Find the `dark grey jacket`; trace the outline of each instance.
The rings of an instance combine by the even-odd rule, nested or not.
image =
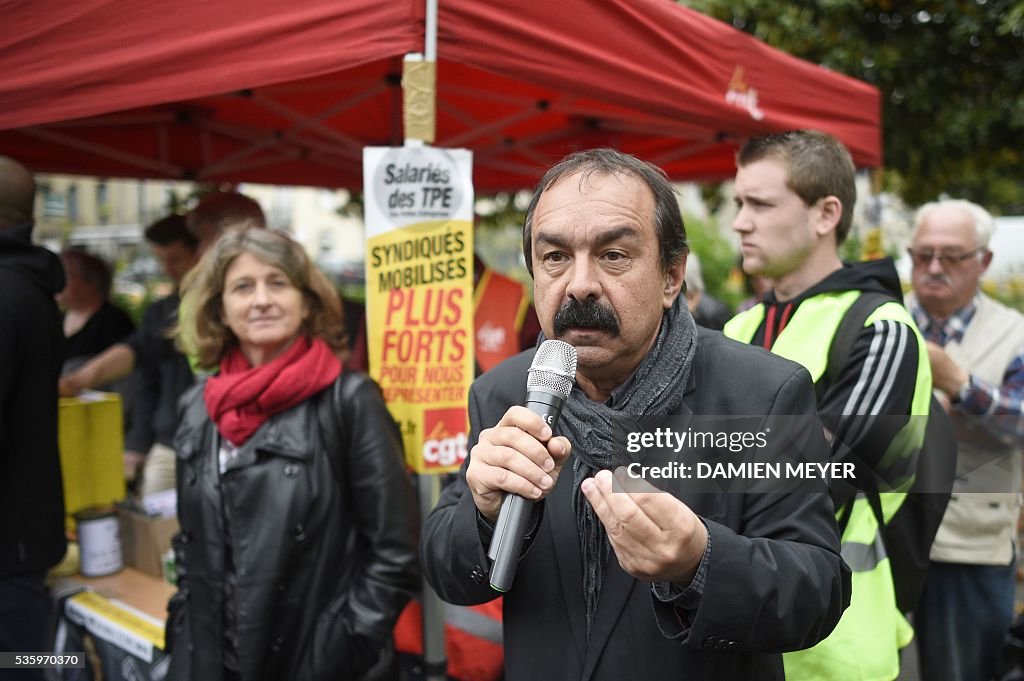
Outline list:
[[[135,353],[137,386],[134,398],[131,428],[125,437],[125,449],[146,454],[154,442],[173,447],[173,438],[178,422],[177,404],[181,396],[195,381],[186,356],[178,351],[167,332],[177,326],[177,315],[181,298],[175,293],[149,304],[144,313],[141,325],[127,342]]]
[[[711,550],[703,593],[695,610],[685,612],[653,598],[650,585],[627,575],[610,555],[591,638],[587,641],[577,525],[571,505],[571,460],[563,470],[551,495],[543,502],[540,522],[521,559],[513,587],[504,600],[504,638],[508,681],[567,680],[724,681],[731,679],[784,679],[780,652],[811,646],[831,632],[850,599],[849,571],[839,556],[839,541],[831,501],[826,493],[681,495],[708,526]],[[764,351],[726,339],[721,333],[700,329],[691,378],[684,395],[682,412],[697,415],[815,415],[815,399],[810,377],[802,367]],[[488,535],[467,489],[464,466],[458,480],[447,488],[425,524],[421,553],[425,575],[444,600],[457,604],[477,604],[497,597],[486,581]],[[481,430],[497,423],[509,406],[524,402],[526,377],[534,351],[528,351],[503,363],[474,382],[470,397],[471,446],[476,443]],[[817,421],[804,432],[808,460],[824,460],[828,449]]]
[[[295,407],[272,417],[246,442],[223,475],[218,472],[219,435],[206,413],[202,381],[183,396],[183,419],[176,435],[178,505],[183,572],[179,594],[171,601],[169,626],[173,641],[171,678],[214,680],[222,677],[223,615],[234,615],[236,651],[243,681],[288,681],[355,678],[374,663],[388,640],[400,610],[419,586],[415,546],[418,523],[415,503],[402,458],[400,436],[375,383],[362,374],[343,374],[332,386]],[[227,546],[230,550],[234,607],[224,609]]]

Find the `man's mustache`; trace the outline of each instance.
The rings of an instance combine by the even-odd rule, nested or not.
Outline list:
[[[617,336],[620,330],[618,320],[614,311],[599,304],[593,299],[589,298],[582,302],[572,298],[559,309],[554,318],[554,330],[556,337],[571,328],[581,328],[605,331]]]
[[[951,286],[952,282],[948,275],[944,273],[928,273],[926,276],[926,283],[939,283],[947,286]]]

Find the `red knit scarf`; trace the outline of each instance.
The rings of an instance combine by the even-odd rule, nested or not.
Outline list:
[[[236,345],[221,361],[220,373],[209,378],[205,386],[204,395],[208,414],[215,423],[221,435],[238,447],[248,440],[269,417],[293,407],[331,384],[340,375],[342,364],[322,339],[299,337],[285,353],[268,363],[258,367],[252,367]]]

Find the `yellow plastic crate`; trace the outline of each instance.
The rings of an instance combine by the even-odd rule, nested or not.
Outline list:
[[[126,492],[123,463],[123,422],[120,396],[115,393],[90,392],[78,397],[59,399],[59,442],[66,512],[66,527],[70,532],[75,528],[72,514],[83,508],[96,505],[107,505],[124,498]]]

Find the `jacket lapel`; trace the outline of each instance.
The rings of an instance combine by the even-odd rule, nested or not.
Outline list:
[[[594,674],[601,656],[606,650],[608,641],[632,595],[634,588],[647,588],[645,583],[638,586],[638,580],[623,570],[612,549],[607,560],[604,576],[604,582],[598,604],[590,641],[585,647],[584,661],[581,681],[588,681]],[[576,585],[577,600],[582,616],[583,629],[579,632],[574,628],[574,635],[580,633],[585,640],[585,613],[582,600],[582,584],[580,575],[578,539],[574,531],[573,555],[575,555]],[[694,415],[688,405],[683,401],[676,410],[674,423],[678,424],[680,419],[687,425]],[[692,393],[696,386],[695,371],[690,371],[684,394]],[[571,499],[568,505],[573,526],[575,530],[575,520],[571,513]],[[648,615],[654,617],[653,608]]]
[[[613,552],[609,555],[605,575],[605,581],[599,601],[589,645],[586,639],[586,619],[582,580],[582,570],[577,525],[572,506],[572,464],[574,459],[570,457],[558,479],[555,489],[546,502],[545,514],[551,530],[549,535],[560,581],[562,594],[571,625],[571,633],[578,657],[582,662],[581,681],[587,681],[594,673],[611,635],[638,581],[621,568]],[[692,394],[696,387],[695,370],[690,372],[684,394]],[[690,407],[683,402],[677,411],[687,422],[693,416]]]
[[[571,633],[578,657],[581,662],[584,658],[586,649],[585,612],[583,597],[579,541],[575,515],[572,510],[572,457],[562,470],[554,491],[546,501],[545,511],[550,523],[551,531],[549,535],[561,585],[561,590],[571,627]]]
[[[609,556],[605,571],[604,583],[599,600],[590,642],[586,649],[581,681],[587,681],[593,674],[601,656],[605,651],[607,642],[618,621],[625,606],[638,580],[622,570],[612,550]],[[654,616],[652,609],[649,616]]]

